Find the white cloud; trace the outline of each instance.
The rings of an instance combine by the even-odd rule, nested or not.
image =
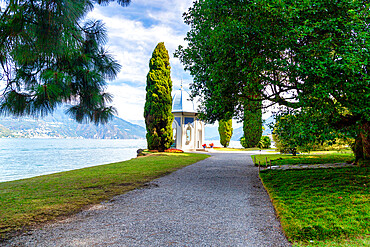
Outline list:
[[[164,0],[153,0],[149,2],[146,0],[135,0],[127,7],[123,7],[113,4],[104,7],[98,6],[89,14],[89,18],[100,19],[105,23],[108,33],[109,40],[107,45],[109,50],[123,67],[116,80],[109,82],[110,85],[107,91],[114,95],[113,104],[117,108],[120,117],[129,120],[142,120],[145,101],[145,92],[146,76],[149,70],[148,64],[155,46],[160,42],[164,42],[166,47],[170,54],[171,72],[172,79],[175,89],[179,88],[181,79],[184,78],[184,84],[190,83],[190,75],[183,71],[183,67],[178,59],[173,57],[173,54],[179,45],[186,45],[184,38],[188,29],[187,25],[183,23],[182,13],[193,4],[191,0]]]
[[[113,94],[114,98],[113,105],[118,111],[118,115],[127,120],[143,120],[143,115],[145,100],[145,88],[138,87],[134,87],[127,85],[122,85],[118,86],[110,85],[107,91]]]

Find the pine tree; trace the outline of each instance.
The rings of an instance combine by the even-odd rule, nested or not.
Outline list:
[[[232,123],[232,119],[228,119],[230,120],[220,120],[218,129],[220,137],[220,143],[225,147],[227,147],[229,145],[233,132]]]
[[[149,66],[150,70],[147,76],[146,97],[146,101],[144,111],[144,115],[147,132],[146,136],[148,147],[148,149],[162,151],[169,148],[173,141],[172,130],[173,114],[171,113],[172,107],[172,100],[171,96],[172,88],[172,83],[170,75],[170,67],[168,51],[167,51],[163,42],[160,42],[153,51],[152,58],[150,59]]]
[[[0,99],[0,113],[18,116],[29,115],[37,117],[50,113],[59,105],[66,103],[71,106],[68,110],[69,115],[79,122],[90,121],[97,123],[104,123],[112,117],[115,109],[107,105],[111,100],[111,96],[104,92],[106,85],[106,80],[114,79],[121,67],[104,48],[107,38],[104,24],[99,21],[85,20],[86,14],[93,9],[93,3],[108,4],[111,0],[92,0],[80,1],[62,0],[58,1],[48,0],[21,0],[19,1],[6,1],[0,10],[0,78],[5,84],[5,88]],[[126,6],[131,0],[116,0],[119,4]]]
[[[244,108],[243,129],[244,135],[241,140],[241,145],[245,148],[247,148],[256,147],[260,141],[262,136],[262,112],[260,108],[261,104],[261,102],[257,101],[251,101],[246,103],[245,102]]]

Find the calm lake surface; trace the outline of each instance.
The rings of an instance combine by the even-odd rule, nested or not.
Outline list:
[[[0,182],[9,181],[70,170],[127,160],[136,157],[136,150],[140,148],[146,148],[146,140],[129,140],[79,139],[12,139],[0,138]]]

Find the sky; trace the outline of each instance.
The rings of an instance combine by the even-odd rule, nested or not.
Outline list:
[[[184,39],[188,30],[190,30],[189,26],[184,23],[182,15],[185,12],[192,6],[192,0],[132,0],[128,7],[123,7],[113,2],[107,6],[95,6],[94,10],[87,17],[91,19],[102,20],[105,24],[108,35],[108,42],[106,46],[110,52],[122,66],[122,68],[116,79],[108,82],[108,87],[106,91],[110,93],[114,96],[112,105],[117,109],[119,117],[129,121],[144,120],[143,115],[145,100],[146,75],[149,71],[149,61],[152,55],[154,49],[159,42],[164,42],[170,56],[171,73],[171,77],[173,84],[173,92],[179,89],[182,81],[185,89],[192,82],[192,78],[189,73],[184,71],[183,67],[179,60],[173,56],[175,51],[179,45],[187,46]]]

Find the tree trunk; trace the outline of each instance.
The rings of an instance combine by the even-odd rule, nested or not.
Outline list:
[[[359,134],[355,139],[355,141],[352,147],[351,147],[353,152],[355,156],[355,163],[356,163],[363,158],[363,148],[361,135]]]
[[[365,122],[367,123],[362,124],[361,129],[361,133],[360,133],[362,141],[363,151],[363,159],[366,160],[370,161],[370,122]]]
[[[366,163],[370,163],[370,122],[366,122],[362,124],[360,128],[360,132],[356,138],[353,146],[352,149],[355,155],[355,163],[358,163],[362,161]]]
[[[293,156],[296,156],[297,154],[297,149],[295,148],[291,148],[290,150]]]

